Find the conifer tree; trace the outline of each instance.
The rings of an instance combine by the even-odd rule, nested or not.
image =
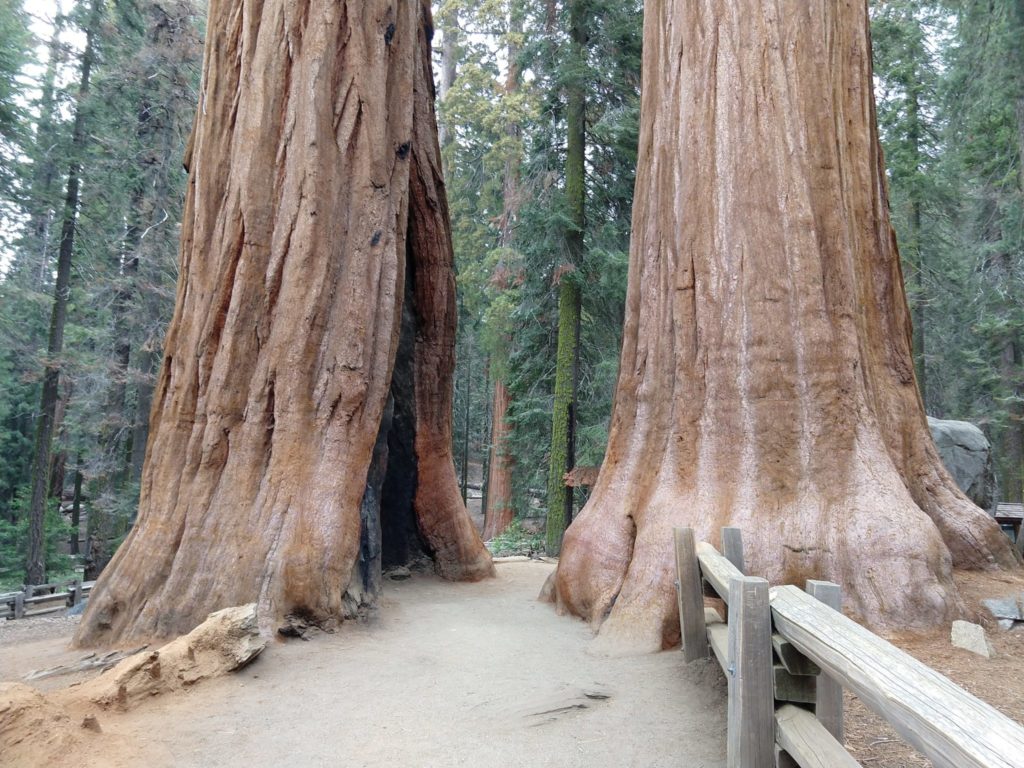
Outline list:
[[[81,62],[81,71],[71,141],[71,159],[68,172],[58,254],[57,274],[54,286],[54,294],[32,468],[32,490],[29,509],[29,532],[26,571],[26,584],[39,584],[45,582],[44,529],[46,505],[51,483],[52,440],[55,432],[65,330],[71,286],[71,270],[80,201],[81,172],[82,168],[81,154],[84,150],[88,135],[86,111],[93,65],[97,54],[95,46],[104,10],[104,0],[91,0],[85,28],[86,42]]]

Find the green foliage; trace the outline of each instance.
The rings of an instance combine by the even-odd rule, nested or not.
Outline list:
[[[956,3],[879,0],[873,5],[873,33],[879,121],[889,174],[892,217],[899,241],[917,326],[929,340],[918,363],[926,381],[925,402],[930,415],[964,419],[980,424],[993,442],[1005,499],[1020,498],[1024,478],[1019,447],[1024,439],[1024,175],[1024,7],[1016,0],[964,0]]]
[[[938,54],[934,51],[935,43],[948,36],[948,16],[933,4],[922,3],[917,0],[888,0],[876,6],[872,24],[878,122],[886,153],[886,168],[890,182],[890,208],[894,225],[899,232],[908,295],[915,320],[915,348],[918,376],[926,404],[933,402],[928,385],[928,309],[935,301],[940,263],[948,251],[949,221],[948,215],[949,193],[944,176],[937,172],[941,157],[942,112],[938,107],[940,82]]]
[[[569,46],[569,9],[534,0],[494,0],[480,5],[448,0],[437,15],[438,28],[446,35],[457,16],[457,79],[439,105],[442,123],[453,126],[450,143],[445,147],[446,175],[452,216],[461,305],[455,411],[455,453],[459,464],[467,429],[470,434],[470,460],[484,461],[489,447],[489,389],[481,358],[486,356],[491,380],[502,379],[510,389],[510,450],[515,462],[513,505],[520,516],[532,510],[532,492],[548,487],[560,284],[570,280],[581,294],[580,332],[581,340],[576,432],[576,464],[597,465],[603,456],[618,365],[638,129],[641,19],[639,3],[592,0],[578,5],[589,34],[581,55]],[[587,92],[584,237],[585,260],[569,273],[563,267],[574,260],[567,251],[568,236],[576,227],[565,178],[568,85],[583,82]],[[511,170],[515,178],[515,210],[505,238],[505,182]],[[510,51],[524,73],[520,87],[511,94],[506,89]],[[472,392],[468,416],[465,397]]]
[[[29,17],[23,6],[22,0],[0,0],[0,202],[7,203],[18,195],[17,187],[22,163],[22,150],[29,138],[29,134],[24,105],[26,101],[26,85],[22,72],[32,59],[33,39],[29,29]],[[3,215],[10,215],[13,207],[9,207]]]
[[[545,552],[544,534],[532,532],[525,529],[521,520],[517,519],[503,532],[487,543],[488,548],[495,557],[521,556],[531,556],[540,554]]]
[[[108,0],[95,39],[96,57],[89,96],[77,98],[83,32],[91,2],[63,3],[68,15],[52,21],[52,39],[32,42],[49,53],[43,69],[19,67],[17,80],[28,85],[19,119],[23,173],[16,194],[0,188],[4,222],[0,232],[12,234],[4,249],[5,270],[0,278],[0,516],[12,531],[26,525],[16,489],[28,480],[30,455],[39,404],[39,388],[53,294],[53,277],[67,175],[73,161],[81,164],[82,194],[77,226],[61,374],[59,423],[53,446],[56,464],[80,464],[93,500],[91,520],[100,536],[113,542],[124,537],[138,500],[138,477],[152,389],[165,328],[173,306],[177,268],[178,229],[185,178],[181,163],[196,103],[199,72],[201,14],[192,0]],[[73,155],[69,121],[78,109],[87,119],[86,141]],[[55,477],[54,495],[70,494],[72,476]],[[4,29],[6,7],[18,5],[0,0],[0,32]]]
[[[15,496],[14,523],[0,517],[0,585],[13,585],[22,583],[21,579],[24,571],[24,561],[28,537],[28,516],[24,512],[30,492],[29,486],[23,486]],[[61,573],[70,571],[74,564],[74,559],[64,553],[72,531],[71,526],[65,522],[55,501],[47,506],[45,530],[45,563],[47,573]]]
[[[970,333],[959,355],[966,365],[956,388],[962,408],[987,426],[997,448],[997,464],[1005,498],[1020,500],[1024,491],[1024,240],[1024,6],[1018,0],[992,0],[988,2],[963,2],[957,10],[957,39],[947,53],[949,72],[946,100],[949,117],[948,164],[958,183],[955,243],[964,260],[960,309]]]

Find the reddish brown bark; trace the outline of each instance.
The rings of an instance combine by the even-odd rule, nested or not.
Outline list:
[[[494,569],[459,498],[451,459],[449,414],[455,326],[453,260],[434,118],[429,45],[430,13],[427,1],[214,0],[210,5],[202,94],[191,149],[177,304],[154,397],[138,522],[97,585],[75,641],[81,644],[113,643],[186,632],[216,609],[257,601],[262,629],[271,630],[287,613],[330,624],[372,599],[372,580],[358,568],[361,542],[360,508],[386,402],[393,397],[412,418],[400,420],[416,459],[407,483],[419,532],[443,576],[481,579]],[[415,338],[402,380],[392,383],[407,293]]]
[[[512,503],[512,485],[513,457],[509,454],[508,441],[510,434],[506,418],[509,405],[509,397],[507,388],[501,380],[495,380],[492,415],[492,443],[490,452],[487,506],[482,534],[482,538],[487,541],[502,533],[512,522],[514,514]]]
[[[741,8],[728,0],[648,0],[645,15],[641,132],[623,349],[608,451],[591,500],[568,531],[552,592],[560,607],[600,625],[599,645],[609,650],[655,650],[679,641],[671,547],[673,526],[693,526],[699,538],[717,542],[720,526],[742,527],[749,571],[777,583],[824,577],[843,585],[846,611],[877,627],[921,628],[951,619],[961,608],[951,570],[1014,565],[1008,542],[988,516],[968,501],[945,472],[931,442],[914,378],[910,321],[889,214],[875,118],[866,2],[753,1]]]
[[[420,45],[414,73],[416,85],[410,175],[409,250],[414,271],[416,326],[414,365],[416,414],[415,450],[417,458],[418,481],[413,504],[421,534],[432,551],[438,571],[445,578],[474,580],[493,574],[493,565],[462,500],[452,456],[452,410],[457,312],[455,297],[454,257],[436,124],[429,38],[423,31],[430,26],[430,8],[428,0],[421,1]]]

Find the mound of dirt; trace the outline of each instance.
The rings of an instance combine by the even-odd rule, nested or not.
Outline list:
[[[218,677],[246,666],[264,650],[267,641],[259,635],[255,604],[215,612],[196,629],[155,651],[144,651],[131,656],[92,681],[47,695],[21,683],[0,684],[0,754],[4,768],[19,766],[58,766],[81,752],[86,740],[98,738],[102,729],[95,707],[125,711],[154,696],[182,689],[204,679]]]
[[[0,752],[4,766],[35,765],[46,765],[54,763],[59,757],[70,752],[76,747],[79,737],[72,725],[71,717],[62,707],[50,701],[36,690],[26,685],[18,683],[0,684]]]

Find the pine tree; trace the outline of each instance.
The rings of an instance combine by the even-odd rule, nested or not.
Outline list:
[[[95,43],[103,17],[104,0],[91,0],[85,31],[86,43],[82,57],[77,102],[72,132],[71,159],[67,180],[51,320],[32,468],[32,491],[29,509],[29,536],[26,569],[26,583],[39,584],[45,582],[44,527],[47,498],[50,490],[52,445],[56,421],[65,330],[70,289],[72,259],[74,252],[81,180],[81,155],[87,139],[86,110],[91,74],[96,54]]]
[[[945,12],[935,3],[923,3],[918,0],[882,0],[876,2],[872,16],[872,31],[878,122],[885,151],[890,190],[890,209],[898,236],[913,321],[913,345],[916,377],[925,404],[934,408],[936,399],[929,390],[927,337],[930,331],[929,306],[934,303],[937,290],[935,283],[944,242],[945,201],[937,169],[940,152],[939,98],[940,78],[937,61],[930,44],[945,34]]]
[[[970,297],[972,342],[967,348],[960,374],[966,381],[969,407],[988,425],[994,440],[1004,500],[1020,500],[1024,494],[1024,180],[1024,8],[1019,0],[970,0],[958,8],[955,43],[949,52],[948,112],[950,116],[950,163],[958,178],[961,203],[958,213],[957,244],[967,262],[966,296]]]
[[[23,0],[0,0],[0,162],[0,213],[6,216],[11,215],[11,205],[18,195],[18,170],[21,165],[20,157],[28,138],[26,128],[26,115],[23,107],[25,87],[18,77],[32,56],[32,36],[29,29],[29,18],[23,6]]]

